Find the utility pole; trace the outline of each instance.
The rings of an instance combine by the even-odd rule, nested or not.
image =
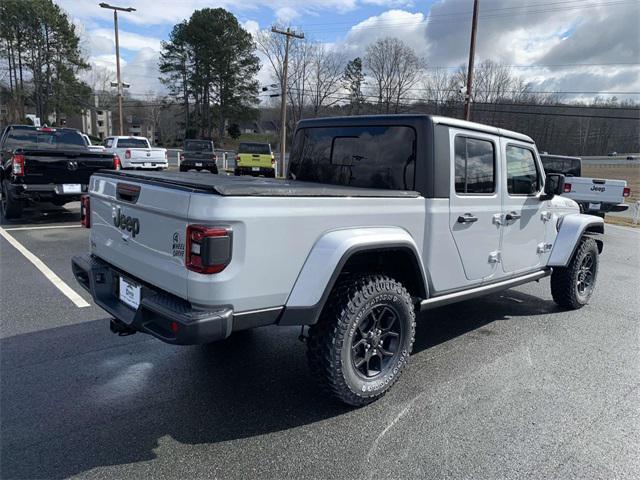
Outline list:
[[[281,82],[281,118],[280,141],[280,155],[278,168],[279,172],[282,177],[286,177],[285,166],[286,140],[286,110],[287,88],[288,64],[288,57],[290,41],[291,38],[304,39],[304,33],[298,33],[292,30],[288,27],[286,31],[279,29],[274,26],[271,30],[273,33],[285,35],[285,52],[282,77]]]
[[[118,18],[118,11],[129,12],[137,11],[136,9],[131,7],[121,7],[113,6],[103,2],[98,5],[102,8],[113,10],[114,20],[115,37],[116,59],[117,89],[119,120],[119,134],[120,136],[124,135],[123,122],[123,114],[122,91],[123,85],[121,79],[120,59],[119,50]]]
[[[465,101],[464,112],[464,119],[469,121],[471,117],[471,102],[472,94],[473,76],[474,64],[475,50],[477,26],[479,5],[479,0],[474,0],[473,14],[471,35],[468,67],[467,74],[467,81]]]

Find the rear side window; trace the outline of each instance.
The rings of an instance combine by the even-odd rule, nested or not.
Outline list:
[[[487,194],[495,192],[495,158],[494,145],[491,141],[472,138],[461,136],[456,136],[454,149],[455,151],[455,192],[461,194]]]
[[[238,154],[271,154],[270,144],[248,143],[240,143],[238,150]]]
[[[120,138],[117,142],[117,148],[149,148],[148,142],[146,139],[126,138]]]
[[[540,156],[545,172],[546,173],[556,173],[568,176],[581,177],[581,159],[550,157]]]
[[[15,128],[9,131],[6,139],[5,148],[12,149],[20,148],[27,149],[56,149],[65,150],[86,149],[86,144],[81,134],[73,130],[49,130],[43,131],[36,129]]]
[[[206,141],[185,141],[185,151],[205,152],[213,152],[213,146],[212,142]]]
[[[292,151],[289,177],[299,180],[338,185],[396,190],[414,189],[414,177],[416,149],[416,134],[413,128],[405,126],[355,126],[353,127],[320,127],[300,129],[296,134]]]
[[[526,148],[511,145],[506,147],[507,175],[507,189],[509,194],[514,195],[534,195],[539,191],[541,186],[540,175],[537,168],[533,152]]]

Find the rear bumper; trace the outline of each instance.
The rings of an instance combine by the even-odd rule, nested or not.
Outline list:
[[[88,184],[81,184],[81,193],[65,193],[62,184],[11,184],[10,182],[9,187],[15,197],[24,199],[29,198],[50,198],[55,196],[74,197],[78,197],[83,193],[88,193]]]
[[[168,162],[164,160],[160,161],[151,160],[135,162],[133,161],[121,161],[122,169],[147,169],[168,168]]]
[[[119,277],[123,274],[107,263],[90,254],[72,257],[72,270],[78,283],[91,294],[96,304],[102,308],[131,330],[147,333],[167,343],[183,345],[208,343],[226,338],[231,334],[233,323],[233,309],[229,306],[222,306],[206,311],[194,309],[188,302],[158,289],[142,284],[140,305],[136,311],[119,300]]]
[[[626,211],[629,207],[629,205],[624,203],[619,204],[609,203],[601,203],[599,209],[593,210],[589,208],[591,204],[588,202],[579,202],[582,206],[585,213],[596,212],[604,213],[609,212],[619,212]]]
[[[218,168],[216,162],[209,162],[203,161],[205,162],[197,161],[186,160],[180,162],[180,170],[194,169],[199,171],[202,170],[207,170],[216,173],[218,172]]]
[[[274,167],[257,167],[237,166],[235,169],[239,175],[256,175],[273,176],[275,172]],[[257,170],[253,169],[257,168]]]

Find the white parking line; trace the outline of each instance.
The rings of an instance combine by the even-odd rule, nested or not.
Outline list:
[[[83,225],[54,225],[50,226],[40,226],[20,227],[16,227],[4,228],[5,231],[13,231],[36,230],[50,229],[73,228],[81,228]]]
[[[5,228],[0,227],[0,235],[3,237],[37,268],[46,278],[68,298],[79,308],[89,307],[90,305],[76,292],[61,279],[36,256],[27,249],[4,229]]]

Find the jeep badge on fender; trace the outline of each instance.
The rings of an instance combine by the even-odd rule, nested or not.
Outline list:
[[[128,216],[123,213],[119,207],[114,210],[113,222],[116,227],[126,231],[131,232],[133,238],[139,233],[140,229],[140,224],[139,219],[134,217]]]

